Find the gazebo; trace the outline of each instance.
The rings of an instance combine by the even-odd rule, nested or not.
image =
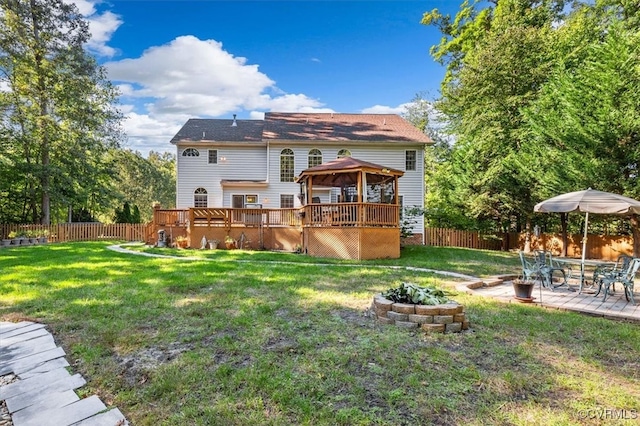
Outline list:
[[[400,254],[400,238],[398,194],[398,180],[405,172],[350,157],[345,157],[306,169],[295,179],[301,186],[300,198],[304,206],[303,213],[303,251],[313,256],[354,259],[398,258]],[[320,203],[320,198],[314,196],[314,188],[341,188],[336,203]]]

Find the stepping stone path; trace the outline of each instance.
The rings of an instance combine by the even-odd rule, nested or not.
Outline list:
[[[0,426],[42,426],[66,426],[70,425],[85,426],[123,426],[129,424],[122,413],[116,408],[108,409],[96,395],[80,399],[75,391],[87,382],[78,374],[73,375],[66,370],[69,364],[64,357],[65,353],[63,349],[56,346],[52,335],[45,329],[45,325],[24,321],[18,323],[0,322]]]

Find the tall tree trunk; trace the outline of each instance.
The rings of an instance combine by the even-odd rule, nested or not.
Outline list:
[[[525,237],[524,252],[527,253],[531,252],[531,221],[529,217],[526,218],[525,231]]]
[[[42,170],[40,179],[42,194],[42,208],[41,224],[46,225],[50,225],[50,190],[49,167],[50,162],[49,151],[49,140],[48,127],[46,122],[48,117],[48,100],[46,84],[43,66],[44,56],[40,34],[39,21],[39,17],[37,13],[37,5],[35,0],[30,1],[33,32],[35,43],[35,65],[38,82],[38,101],[40,110],[38,120]]]
[[[562,248],[561,257],[565,257],[567,256],[568,246],[567,223],[568,213],[562,213],[560,214],[561,224],[561,230]]]

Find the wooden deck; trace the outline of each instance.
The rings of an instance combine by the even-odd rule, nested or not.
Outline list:
[[[352,259],[398,258],[400,249],[400,206],[395,204],[346,202],[342,203],[311,203],[300,208],[278,209],[252,208],[222,208],[154,209],[153,229],[146,242],[150,244],[156,244],[158,231],[163,230],[171,240],[179,236],[187,237],[190,248],[200,248],[204,242],[213,240],[224,241],[227,236],[235,240],[237,248],[294,251],[301,251],[313,256]]]

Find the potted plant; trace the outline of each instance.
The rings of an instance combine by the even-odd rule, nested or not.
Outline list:
[[[26,236],[30,245],[37,244],[39,241],[37,237],[37,232],[38,231],[29,229],[25,231]]]
[[[208,240],[210,250],[211,249],[217,249],[220,242],[218,239],[211,239],[213,240]]]
[[[516,279],[512,282],[514,290],[516,299],[523,302],[531,302],[535,299],[532,296],[532,294],[535,282],[531,280]]]
[[[19,245],[20,243],[19,236],[17,231],[12,231],[8,234],[8,238],[11,240],[11,244],[14,245]]]
[[[183,236],[178,236],[174,238],[176,246],[176,247],[181,248],[187,248],[188,245],[188,241],[187,237]]]
[[[237,240],[233,239],[230,235],[227,235],[225,238],[225,244],[228,250],[229,249],[233,249],[237,248],[236,241]]]
[[[45,229],[43,229],[39,231],[39,236],[38,234],[39,242],[42,243],[47,243],[48,239],[49,231]]]

